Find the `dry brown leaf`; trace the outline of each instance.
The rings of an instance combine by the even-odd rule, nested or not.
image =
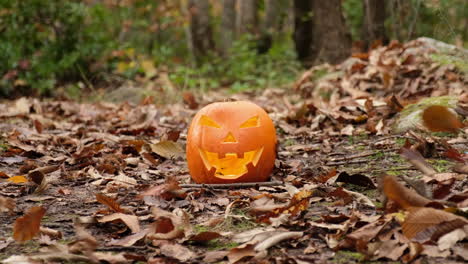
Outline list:
[[[45,235],[53,239],[62,239],[62,232],[61,232],[58,230],[53,229],[44,227],[40,227],[40,231],[39,229],[40,234]]]
[[[11,214],[13,213],[16,206],[15,200],[11,198],[7,197],[0,196],[0,213],[7,212],[8,212]]]
[[[13,237],[16,241],[20,242],[24,242],[29,240],[39,233],[40,227],[40,223],[42,218],[45,214],[46,210],[41,206],[36,206],[30,208],[25,214],[25,215],[16,219],[14,226],[13,233]]]
[[[438,239],[438,244],[437,242],[438,247],[441,251],[449,249],[453,247],[457,242],[467,238],[468,236],[468,227],[465,223],[464,228],[458,228],[442,236]]]
[[[68,251],[72,253],[83,254],[87,256],[92,260],[95,259],[94,254],[93,256],[95,250],[98,246],[99,245],[95,237],[92,236],[83,226],[79,224],[75,224],[75,227],[76,239],[68,244]]]
[[[468,224],[468,221],[461,217],[438,209],[422,207],[411,207],[406,209],[410,211],[402,225],[403,234],[410,239],[427,240],[428,237],[432,239],[432,236],[436,235],[435,239],[441,236],[440,231],[442,230],[446,233]],[[442,225],[445,223],[451,223],[448,225]]]
[[[275,209],[267,210],[261,210],[252,208],[251,213],[255,215],[258,222],[270,223],[270,218],[278,217],[282,214],[288,214],[291,216],[296,216],[301,212],[307,209],[309,205],[309,200],[314,193],[312,190],[305,190],[305,189],[298,192],[293,196],[288,204],[279,208],[275,207],[271,207]]]
[[[162,254],[169,257],[174,258],[184,263],[196,257],[196,254],[186,247],[179,244],[164,240],[154,240],[152,245],[159,247],[161,254]]]
[[[136,233],[140,231],[140,227],[138,219],[138,217],[134,215],[125,214],[121,213],[116,213],[109,215],[105,216],[100,219],[97,221],[103,223],[107,222],[111,222],[116,220],[120,220],[121,221],[129,227],[132,232],[132,233]]]
[[[400,149],[400,154],[404,157],[412,164],[422,172],[427,175],[430,176],[436,173],[437,173],[433,167],[428,163],[426,161],[420,152],[416,151],[416,150],[404,147]]]
[[[254,246],[252,245],[245,245],[241,247],[237,247],[230,250],[227,256],[229,261],[229,263],[235,263],[246,257],[252,257],[256,255],[258,253],[254,250]]]
[[[198,104],[195,98],[195,97],[192,92],[187,92],[189,91],[185,92],[182,95],[184,103],[187,104],[190,109],[196,109],[198,108]]]
[[[145,196],[155,196],[163,198],[165,200],[171,200],[175,198],[185,199],[187,195],[187,194],[184,189],[182,189],[179,185],[179,183],[175,177],[167,177],[165,182],[164,184],[151,187],[139,196],[141,198]]]
[[[216,239],[222,236],[222,235],[216,232],[213,232],[208,231],[204,232],[201,232],[197,234],[192,236],[187,240],[192,241],[199,243],[205,243],[211,240]]]
[[[167,240],[173,239],[180,238],[185,236],[185,232],[190,228],[189,222],[189,218],[186,212],[180,209],[176,209],[173,213],[154,207],[152,211],[153,215],[155,216],[156,220],[153,224],[147,237],[150,239],[156,240],[160,239]]]
[[[395,177],[390,175],[384,175],[383,178],[383,191],[387,198],[397,203],[401,207],[405,209],[411,207],[422,207],[426,205],[432,201],[420,195],[414,191],[405,187],[404,185],[397,181]]]
[[[9,176],[5,173],[1,171],[0,172],[0,178],[2,178],[7,179],[11,177]]]
[[[180,145],[180,144],[173,141],[168,140],[164,140],[159,142],[155,144],[151,144],[150,146],[152,151],[162,157],[169,159],[174,158],[181,157],[184,155],[184,151]]]
[[[456,114],[450,110],[448,107],[440,105],[431,105],[424,110],[422,116],[423,123],[426,128],[433,132],[450,132],[454,133],[464,126],[458,119]]]
[[[144,229],[136,233],[122,238],[118,240],[113,240],[108,244],[110,245],[126,247],[128,247],[132,246],[137,242],[145,237],[149,231],[148,229]]]
[[[120,213],[124,213],[127,211],[120,207],[120,205],[114,199],[103,194],[97,193],[94,195],[96,196],[96,200],[100,203],[107,206],[116,212]]]

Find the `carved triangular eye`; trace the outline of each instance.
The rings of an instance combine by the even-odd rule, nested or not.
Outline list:
[[[202,115],[201,119],[200,120],[200,125],[208,126],[217,128],[221,128],[221,126],[217,124],[217,123],[207,116],[206,115]]]
[[[259,117],[257,116],[253,116],[255,117],[250,118],[246,121],[240,125],[240,129],[241,128],[257,127],[261,124],[259,124]]]

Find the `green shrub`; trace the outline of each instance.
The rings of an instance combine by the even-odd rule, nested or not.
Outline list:
[[[0,73],[2,78],[0,84],[0,93],[4,95],[10,95],[15,88],[15,93],[27,92],[31,90],[40,94],[48,94],[58,82],[85,80],[96,77],[91,75],[94,65],[114,44],[109,33],[102,29],[109,11],[99,5],[87,6],[80,1],[45,0],[26,0],[20,1],[0,0]]]

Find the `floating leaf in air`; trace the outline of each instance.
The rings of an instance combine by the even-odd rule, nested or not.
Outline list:
[[[31,239],[39,233],[40,227],[40,223],[42,218],[45,214],[46,210],[40,206],[36,206],[31,208],[26,212],[24,216],[18,218],[15,222],[13,232],[13,237],[16,241],[21,242],[27,241]]]
[[[429,130],[433,132],[450,132],[454,133],[464,126],[463,125],[458,118],[455,112],[451,111],[448,107],[440,105],[432,105],[424,109],[422,116],[423,123],[425,127]]]
[[[424,126],[422,118],[424,110],[429,107],[435,105],[447,107],[448,109],[452,109],[456,107],[458,101],[456,97],[448,96],[443,96],[439,97],[435,97],[427,98],[422,100],[417,103],[408,105],[399,113],[396,121],[392,129],[397,133],[404,132],[415,128],[419,126]]]

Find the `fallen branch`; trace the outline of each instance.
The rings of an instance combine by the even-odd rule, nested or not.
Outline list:
[[[257,182],[239,183],[219,184],[180,184],[179,186],[182,188],[200,188],[219,189],[242,188],[247,188],[265,186],[274,186],[283,185],[283,182],[279,181],[273,181],[269,182]]]

